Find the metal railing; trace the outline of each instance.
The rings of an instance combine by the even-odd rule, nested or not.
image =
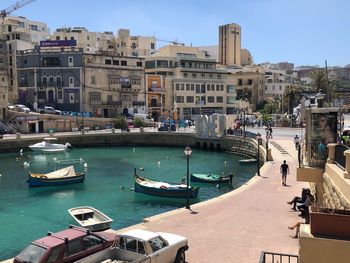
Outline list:
[[[259,263],[298,263],[299,261],[299,257],[298,255],[294,255],[288,254],[278,253],[262,251],[261,254],[260,258]]]

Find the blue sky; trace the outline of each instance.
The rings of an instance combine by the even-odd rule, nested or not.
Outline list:
[[[274,63],[284,61],[293,62],[295,66],[306,65],[319,65],[323,67],[326,59],[329,66],[344,66],[350,63],[349,47],[350,39],[350,21],[349,17],[350,5],[350,0],[184,0],[102,0],[98,1],[88,0],[36,0],[36,1],[13,12],[12,15],[24,16],[29,19],[46,23],[49,27],[52,33],[56,28],[66,26],[84,26],[90,31],[100,32],[105,31],[116,31],[121,28],[129,28],[132,35],[155,36],[160,39],[180,42],[197,46],[218,45],[218,27],[223,24],[236,23],[242,27],[242,48],[247,48],[253,56],[255,63],[269,62]],[[15,3],[16,0],[2,0],[0,9],[4,9]]]

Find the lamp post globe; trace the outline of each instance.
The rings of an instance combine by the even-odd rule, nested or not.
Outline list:
[[[186,209],[190,209],[189,198],[189,158],[192,153],[192,149],[188,146],[186,148],[185,146],[184,153],[186,157],[187,163],[187,175],[186,184],[187,182],[186,191]]]
[[[260,147],[261,135],[259,132],[256,134],[257,144],[258,144],[257,151],[257,175],[260,176]]]

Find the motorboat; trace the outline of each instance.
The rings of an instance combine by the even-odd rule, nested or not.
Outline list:
[[[93,207],[89,206],[80,206],[82,207],[77,207],[68,209],[68,212],[79,225],[91,231],[100,231],[104,230],[109,229],[111,224],[113,221],[112,219],[100,211]]]
[[[30,187],[49,186],[65,185],[70,184],[83,182],[85,178],[85,176],[87,172],[87,165],[84,165],[84,171],[80,172],[75,172],[74,166],[73,165],[48,173],[44,174],[40,173],[35,173],[29,172],[28,181],[27,181]]]
[[[67,143],[65,144],[58,144],[53,142],[57,141],[57,138],[53,137],[47,137],[49,138],[44,138],[44,140],[43,141],[29,146],[30,149],[35,152],[52,153],[67,151],[68,149],[72,149],[72,148],[71,144]]]
[[[192,181],[190,182],[194,182],[213,183],[225,183],[230,182],[232,183],[233,178],[233,174],[230,174],[226,176],[215,174],[191,174],[190,180]]]
[[[144,194],[163,197],[180,198],[187,198],[188,194],[188,198],[195,199],[198,197],[199,187],[193,187],[189,186],[187,191],[187,184],[177,184],[152,180],[144,177],[137,174],[135,169],[134,173],[135,187],[135,192],[143,193]]]

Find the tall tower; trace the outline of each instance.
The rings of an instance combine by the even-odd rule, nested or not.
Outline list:
[[[232,24],[223,25],[219,27],[219,58],[220,64],[229,66],[236,65],[241,66],[241,28],[238,24],[230,23]]]

